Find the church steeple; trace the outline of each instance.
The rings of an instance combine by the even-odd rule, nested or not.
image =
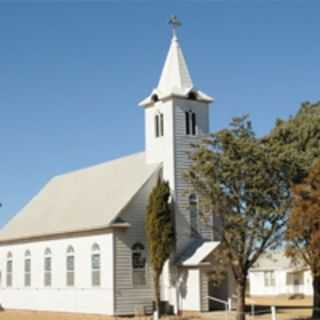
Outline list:
[[[165,94],[172,93],[182,93],[193,88],[193,83],[181,48],[178,39],[176,35],[173,35],[170,46],[164,66],[161,75],[158,85],[156,89],[159,93]]]
[[[212,98],[194,87],[188,67],[181,47],[176,32],[176,28],[182,24],[174,17],[172,17],[169,22],[172,26],[173,30],[172,38],[169,50],[163,67],[158,85],[147,98],[140,102],[140,106],[146,107],[151,105],[160,100],[170,97],[188,98],[191,92],[196,99],[196,100],[209,103],[213,101]]]

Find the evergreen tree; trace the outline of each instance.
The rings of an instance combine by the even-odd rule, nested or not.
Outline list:
[[[303,103],[295,116],[291,117],[286,121],[282,120],[278,120],[275,126],[271,132],[266,138],[272,147],[272,153],[280,159],[282,164],[281,173],[287,182],[287,188],[290,190],[293,185],[301,183],[303,179],[307,176],[310,169],[315,159],[320,159],[320,102],[314,103],[307,102]]]
[[[249,270],[266,249],[277,246],[286,221],[286,211],[282,210],[281,202],[283,183],[278,171],[279,165],[278,159],[270,154],[270,146],[256,137],[247,116],[233,120],[230,128],[222,130],[214,134],[202,145],[197,145],[193,157],[193,163],[187,177],[201,199],[203,212],[216,215],[214,230],[221,242],[220,248],[216,254],[222,270],[226,265],[230,267],[237,286],[237,307],[238,319],[245,319],[245,289]]]
[[[170,189],[168,183],[159,179],[156,186],[154,188],[149,197],[149,202],[147,207],[147,211],[145,224],[145,228],[148,250],[149,255],[153,272],[153,280],[155,296],[156,308],[157,314],[160,315],[160,278],[165,263],[169,258],[173,248],[174,242],[174,226],[171,208],[169,201],[170,199]]]
[[[201,144],[194,146],[194,153],[192,154],[193,164],[187,175],[187,179],[200,196],[204,212],[215,215],[219,221],[217,229],[214,225],[216,234],[220,237],[221,243],[217,256],[217,260],[229,265],[237,284],[238,309],[238,319],[245,319],[244,309],[245,301],[245,289],[248,271],[254,264],[262,253],[277,246],[283,238],[292,199],[292,186],[303,181],[315,159],[320,159],[320,103],[304,103],[296,115],[287,121],[278,120],[270,134],[258,140],[252,129],[250,121],[245,117],[235,119],[229,128],[213,134]]]

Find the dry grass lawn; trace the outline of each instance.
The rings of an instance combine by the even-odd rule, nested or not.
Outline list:
[[[261,297],[254,297],[254,296],[246,299],[246,303],[249,304],[254,303],[252,304],[272,306],[270,305],[279,306],[286,306],[293,307],[291,306],[311,307],[312,305],[312,298],[310,297],[291,299],[285,296],[281,296]]]
[[[277,320],[296,320],[309,319],[311,315],[311,310],[309,309],[283,309],[277,311]],[[270,314],[266,314],[264,315],[248,316],[247,319],[250,320],[271,320],[271,316]]]
[[[0,320],[112,320],[113,318],[107,316],[91,315],[76,314],[64,313],[47,312],[29,311],[23,311],[7,310],[0,313]]]
[[[16,311],[10,310],[6,311],[0,312],[0,320],[115,320],[116,318],[106,316],[92,315],[83,315],[63,313],[46,312]],[[218,313],[212,312],[205,315],[196,316],[194,315],[179,317],[168,317],[164,320],[231,320],[235,320],[234,314],[230,314],[226,317],[225,313],[217,312]],[[305,319],[309,318],[311,311],[308,309],[287,309],[285,310],[280,310],[277,314],[277,320],[296,320]],[[271,320],[271,314],[263,314],[265,315],[247,316],[247,320]],[[150,320],[150,317],[138,317],[136,318],[129,318],[132,320]],[[120,317],[116,319],[126,320],[128,319]]]
[[[311,314],[311,310],[312,300],[311,298],[295,299],[288,299],[288,297],[278,297],[253,297],[247,298],[247,304],[253,303],[258,306],[256,310],[270,310],[269,306],[274,305],[282,308],[277,310],[277,320],[289,320],[308,319]],[[146,317],[126,318],[122,317],[114,318],[107,316],[77,314],[63,313],[47,312],[25,311],[19,311],[10,310],[6,311],[0,312],[0,320],[116,320],[114,319],[123,320],[150,320],[150,317]],[[185,315],[181,317],[167,317],[163,320],[234,320],[235,316],[234,313],[226,315],[224,312],[210,312],[199,315],[193,313]],[[252,316],[247,316],[247,320],[271,320],[271,315],[269,313]],[[294,309],[295,306],[299,309]],[[283,307],[289,307],[287,309]]]

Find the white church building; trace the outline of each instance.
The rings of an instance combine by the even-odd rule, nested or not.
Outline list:
[[[52,178],[34,198],[0,231],[0,304],[7,309],[37,310],[117,315],[128,315],[143,311],[151,312],[153,303],[153,288],[144,230],[144,221],[149,194],[160,176],[170,183],[174,208],[176,240],[176,252],[163,273],[161,287],[162,299],[176,312],[188,310],[197,311],[208,311],[216,306],[211,305],[208,296],[228,299],[231,284],[227,282],[219,288],[213,288],[209,274],[213,270],[212,253],[219,244],[212,229],[200,219],[197,204],[198,199],[184,179],[184,174],[191,163],[188,154],[191,145],[209,133],[209,105],[214,100],[194,85],[178,39],[175,33],[176,20],[172,20],[174,32],[158,85],[140,104],[145,114],[145,151]]]

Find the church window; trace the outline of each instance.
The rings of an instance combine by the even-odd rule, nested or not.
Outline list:
[[[155,136],[158,137],[160,136],[159,125],[159,115],[156,115],[155,118]]]
[[[75,261],[74,250],[72,246],[69,246],[67,250],[66,265],[66,282],[67,286],[74,286],[75,282]]]
[[[196,135],[196,115],[193,111],[191,114],[192,114],[191,117],[191,129],[192,135]]]
[[[160,137],[164,136],[164,115],[161,113],[157,113],[155,117],[155,135],[157,138]]]
[[[187,111],[186,113],[185,111],[185,121],[186,135],[196,135],[197,131],[196,122],[196,115],[195,113],[191,111]]]
[[[52,283],[52,262],[51,251],[48,247],[45,251],[44,256],[44,286],[46,287],[50,287]]]
[[[13,277],[12,279],[13,269],[13,263],[12,254],[10,251],[7,255],[6,270],[6,283],[7,287],[12,287]]]
[[[189,202],[190,218],[190,222],[191,234],[192,236],[196,236],[198,231],[198,200],[196,195],[195,194],[191,194],[189,198]]]
[[[189,112],[185,112],[185,118],[186,134],[189,135],[190,135],[190,127],[189,116]]]
[[[31,254],[29,250],[28,249],[25,253],[24,268],[24,283],[25,287],[30,287],[31,285]]]
[[[162,113],[160,115],[160,136],[164,136],[164,117]]]
[[[133,271],[132,275],[133,285],[136,286],[142,286],[146,285],[146,261],[145,248],[143,244],[139,243],[135,243],[132,247],[132,271]]]
[[[94,244],[92,247],[91,263],[92,275],[92,286],[100,286],[101,282],[101,263],[100,248],[98,244]]]

